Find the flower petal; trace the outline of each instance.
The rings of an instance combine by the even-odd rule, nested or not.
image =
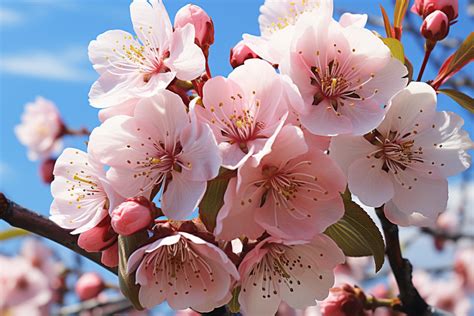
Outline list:
[[[368,158],[366,157],[360,158],[351,164],[348,170],[348,183],[350,191],[354,194],[367,206],[378,207],[391,199],[395,194],[394,189],[390,175],[382,169],[384,163],[383,159],[377,159],[372,156]]]

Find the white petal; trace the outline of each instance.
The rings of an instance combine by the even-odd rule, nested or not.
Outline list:
[[[176,172],[172,172],[172,179],[169,183],[167,188],[162,197],[162,209],[164,213],[168,218],[176,220],[184,220],[188,218],[198,205],[206,190],[207,185],[206,181],[192,181],[186,178],[183,174]]]
[[[348,169],[348,183],[350,191],[358,197],[365,205],[369,206],[378,207],[391,199],[394,195],[394,189],[390,175],[382,169],[384,163],[384,159],[377,159],[372,156],[370,158],[364,157],[353,162]]]
[[[194,26],[190,24],[188,24],[183,27],[176,29],[173,34],[173,38],[170,50],[170,57],[164,62],[172,71],[176,72],[176,76],[182,80],[191,80],[195,79],[205,72],[205,58],[202,51],[194,42],[195,35]]]
[[[148,44],[155,48],[166,49],[169,47],[172,31],[172,25],[167,12],[161,0],[151,0],[149,4],[147,0],[134,0],[130,6],[130,12],[133,25],[135,32],[143,44]]]

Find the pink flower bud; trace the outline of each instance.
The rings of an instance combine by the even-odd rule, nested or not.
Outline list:
[[[231,64],[233,68],[235,68],[243,64],[244,64],[245,60],[253,58],[258,58],[259,56],[248,47],[242,40],[238,43],[231,49],[230,54],[230,64]]]
[[[362,290],[356,287],[353,287],[347,284],[344,284],[340,287],[332,288],[330,291],[330,295],[328,298],[321,302],[321,311],[322,315],[327,316],[331,315],[332,316],[359,315],[366,315],[364,310],[364,306],[366,299],[365,295]]]
[[[127,236],[146,228],[153,223],[154,215],[153,217],[154,210],[154,206],[149,200],[142,196],[129,199],[117,206],[112,212],[111,217],[111,224],[116,233]]]
[[[209,16],[203,9],[196,5],[188,4],[180,9],[176,14],[174,22],[174,28],[181,28],[188,24],[192,24],[195,29],[195,40],[196,44],[202,48],[205,54],[210,45],[214,44],[214,27],[212,19]]]
[[[118,266],[119,257],[118,252],[118,242],[115,242],[113,245],[103,251],[102,250],[101,262],[105,265],[109,267],[114,267]]]
[[[110,218],[111,217],[107,216],[95,227],[83,233],[81,233],[78,239],[78,245],[85,250],[89,252],[97,252],[109,247],[116,241],[117,235],[112,228],[110,224]]]
[[[39,173],[42,180],[45,184],[50,184],[54,179],[54,177],[53,172],[56,160],[51,158],[50,159],[44,160],[41,164],[39,169]]]
[[[448,18],[444,12],[437,10],[428,15],[424,20],[420,29],[421,34],[427,39],[435,42],[444,39],[447,35],[449,31],[449,23]]]
[[[78,280],[76,284],[75,289],[76,294],[79,298],[82,301],[94,298],[106,287],[101,277],[96,273],[84,273]]]
[[[437,10],[443,11],[446,15],[449,21],[456,19],[458,15],[458,0],[416,0],[412,7],[411,11],[419,15],[424,18],[425,18],[433,12]]]

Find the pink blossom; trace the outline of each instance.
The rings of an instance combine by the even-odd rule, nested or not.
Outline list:
[[[427,16],[424,20],[420,29],[420,33],[427,39],[431,41],[439,41],[443,39],[448,35],[449,29],[449,22],[447,16],[442,11],[436,10]]]
[[[460,173],[470,166],[470,157],[466,151],[474,146],[467,133],[462,130],[463,120],[452,112],[436,112],[436,92],[426,83],[413,82],[393,98],[385,119],[373,132],[364,136],[340,136],[333,138],[330,148],[330,154],[340,165],[348,175],[349,188],[365,205],[379,207],[385,203],[385,214],[393,222],[402,226],[413,225],[423,226],[433,225],[438,213],[446,208],[448,193],[447,177]]]
[[[84,274],[80,276],[76,283],[75,288],[75,292],[77,296],[78,296],[80,300],[86,300],[91,299],[99,295],[105,287],[104,281],[102,279],[97,273],[89,272]]]
[[[78,234],[86,231],[94,227],[108,215],[109,208],[113,209],[123,198],[119,196],[110,188],[105,177],[105,172],[102,165],[86,153],[74,148],[67,148],[56,161],[54,172],[55,178],[51,185],[51,192],[54,199],[51,205],[50,214],[50,219],[60,226],[67,229],[73,229],[72,234]]]
[[[463,282],[464,287],[471,291],[474,291],[474,271],[472,267],[474,260],[474,247],[465,247],[458,250],[455,256],[454,270],[460,277]]]
[[[244,64],[244,62],[248,59],[258,58],[258,55],[254,52],[245,44],[243,40],[239,42],[231,49],[230,56],[230,63],[233,68],[235,68],[239,66]]]
[[[214,77],[205,83],[203,93],[203,106],[195,103],[191,105],[193,112],[199,120],[208,123],[215,135],[223,160],[223,166],[230,169],[235,169],[242,165],[252,155],[258,154],[275,135],[284,123],[288,112],[286,90],[290,89],[272,67],[267,62],[257,59],[246,60],[244,65],[237,68],[227,78],[221,77]]]
[[[434,11],[439,10],[443,11],[447,16],[450,21],[456,19],[458,15],[458,0],[415,0],[415,1],[411,9],[412,12],[419,15],[424,18],[425,18]]]
[[[364,305],[366,301],[365,293],[358,288],[352,286],[348,284],[344,284],[341,286],[330,289],[330,294],[328,298],[321,302],[321,309],[322,315],[329,316],[343,316],[352,315],[359,316],[370,315],[364,311]]]
[[[127,197],[142,196],[149,197],[152,190],[156,187],[164,189],[161,200],[161,207],[166,216],[175,219],[184,219],[191,214],[198,204],[206,189],[207,181],[217,176],[221,162],[216,141],[210,128],[205,124],[195,121],[191,122],[180,96],[165,90],[151,98],[141,100],[136,106],[133,117],[120,115],[110,118],[92,132],[89,144],[89,150],[104,163],[111,167],[107,173],[107,179],[115,190],[122,195]]]
[[[207,312],[226,303],[230,300],[232,287],[235,281],[239,279],[237,269],[222,250],[198,237],[182,232],[162,238],[135,251],[130,257],[128,263],[128,274],[136,270],[136,276],[137,284],[140,284],[139,299],[143,307],[150,308],[161,303],[166,300],[171,307],[176,310],[190,308],[200,312]]]
[[[333,7],[332,0],[313,0],[305,1],[273,0],[266,0],[264,4],[260,8],[260,15],[258,19],[261,35],[257,36],[246,34],[243,35],[244,43],[259,56],[273,64],[280,64],[281,60],[288,52],[288,48],[292,38],[295,33],[295,25],[303,16],[307,16],[309,20],[318,15],[332,15]]]
[[[137,40],[130,33],[120,30],[112,30],[99,35],[89,46],[89,57],[100,77],[91,88],[89,98],[91,105],[101,108],[122,104],[131,99],[152,96],[160,90],[165,89],[175,77],[182,80],[191,80],[200,76],[205,70],[205,60],[201,49],[194,43],[195,33],[193,25],[189,24],[174,31],[167,12],[161,0],[134,0],[130,6],[131,17]]]
[[[315,235],[321,233],[330,225],[336,222],[344,214],[344,208],[340,192],[344,191],[346,183],[344,175],[335,162],[312,144],[305,142],[302,131],[295,126],[285,125],[278,135],[268,154],[263,156],[257,166],[254,159],[248,161],[238,171],[238,177],[230,180],[224,198],[224,204],[218,214],[216,228],[214,233],[221,239],[230,240],[243,234],[252,239],[258,238],[265,230],[272,235],[287,239],[310,239]]]
[[[54,258],[52,250],[36,239],[31,238],[27,238],[23,243],[20,251],[21,257],[25,258],[31,265],[45,275],[48,280],[51,289],[56,289],[58,280],[63,269],[63,264],[58,261]]]
[[[420,294],[426,301],[430,305],[452,313],[457,316],[466,316],[470,315],[470,310],[472,305],[469,298],[463,288],[463,281],[456,274],[448,279],[434,279],[430,277],[430,275],[423,271],[416,270],[413,274],[413,282]]]
[[[21,119],[21,124],[15,126],[15,133],[20,142],[28,148],[28,158],[31,160],[37,160],[43,158],[49,158],[49,156],[61,150],[62,146],[62,142],[60,138],[64,128],[59,112],[54,103],[41,97],[37,97],[35,101],[26,104],[24,112]]]
[[[130,198],[123,202],[112,211],[111,218],[111,224],[113,228],[118,234],[127,236],[146,228],[153,223],[154,215],[154,207],[150,201],[143,197],[137,197],[135,198]]]
[[[111,217],[107,216],[99,222],[96,226],[80,234],[78,240],[78,245],[83,249],[89,252],[96,252],[104,250],[111,246],[117,239],[117,233],[112,229],[111,222]]]
[[[38,269],[32,266],[29,261],[22,257],[11,258],[0,256],[0,314],[5,315],[9,314],[18,315],[22,315],[21,312],[27,310],[34,313],[28,315],[40,315],[39,309],[49,303],[52,298],[52,293],[47,276]]]
[[[407,69],[401,62],[391,56],[389,48],[374,34],[356,23],[345,27],[328,16],[321,15],[313,18],[310,23],[302,23],[298,26],[298,31],[291,45],[289,57],[284,59],[281,66],[282,73],[289,75],[299,89],[304,100],[303,107],[297,103],[292,105],[295,111],[299,114],[301,122],[312,134],[320,135],[355,134],[360,135],[368,132],[377,126],[383,119],[385,112],[382,106],[387,103],[392,96],[407,84]]]
[[[285,302],[293,308],[301,309],[310,306],[316,305],[316,300],[326,299],[330,288],[334,285],[334,275],[333,270],[336,265],[343,262],[345,257],[342,252],[332,240],[324,235],[318,235],[311,241],[285,241],[273,237],[269,237],[261,242],[245,256],[239,267],[239,271],[241,278],[241,289],[239,297],[239,302],[243,313],[250,316],[257,315],[262,316],[275,314],[281,301]]]
[[[193,25],[195,30],[195,41],[197,45],[202,48],[205,53],[205,55],[210,45],[214,44],[214,26],[212,20],[206,12],[200,7],[196,5],[191,4],[187,4],[179,10],[176,14],[174,24],[175,29],[181,28],[189,24]]]

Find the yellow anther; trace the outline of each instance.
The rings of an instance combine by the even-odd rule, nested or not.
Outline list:
[[[152,164],[159,164],[161,161],[161,159],[153,157],[154,158],[150,158],[149,162]]]
[[[93,186],[97,186],[97,184],[92,181],[84,179],[76,175],[74,175],[73,179],[78,181],[82,181],[81,182],[89,184]]]

